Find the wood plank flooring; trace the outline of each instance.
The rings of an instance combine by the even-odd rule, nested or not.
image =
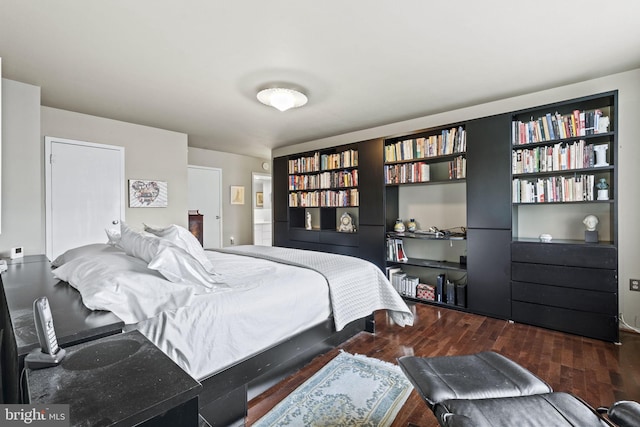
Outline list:
[[[618,400],[640,400],[640,334],[621,332],[621,345],[576,336],[534,327],[423,304],[410,305],[415,314],[414,326],[403,328],[394,324],[383,311],[376,314],[376,334],[361,333],[326,354],[317,357],[302,369],[250,401],[247,422],[249,426],[263,415],[328,362],[342,349],[350,353],[362,354],[395,363],[397,358],[404,355],[435,356],[465,354],[488,350],[496,351],[512,359],[548,382],[555,391],[567,391],[578,395],[594,407],[607,406]],[[437,421],[414,390],[397,417],[392,427],[413,425],[417,427],[438,427]]]

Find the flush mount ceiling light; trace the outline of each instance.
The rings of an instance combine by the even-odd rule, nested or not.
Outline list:
[[[267,88],[258,92],[257,97],[260,102],[266,105],[271,106],[281,111],[285,111],[292,108],[296,108],[305,105],[308,99],[304,94],[296,90],[287,88]]]

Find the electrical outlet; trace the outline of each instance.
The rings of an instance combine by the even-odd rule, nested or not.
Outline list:
[[[640,291],[640,279],[630,279],[629,283],[629,287],[631,291]]]

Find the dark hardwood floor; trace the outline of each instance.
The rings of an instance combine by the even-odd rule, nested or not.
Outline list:
[[[585,338],[544,329],[422,304],[411,306],[416,315],[413,327],[402,328],[395,325],[383,311],[376,314],[376,334],[360,333],[336,349],[317,357],[302,369],[250,401],[247,425],[252,424],[334,357],[340,349],[396,363],[396,358],[404,355],[431,356],[466,354],[488,350],[496,351],[512,359],[548,382],[554,390],[571,392],[582,398],[594,407],[607,406],[618,400],[640,400],[640,334],[621,332],[621,345]],[[410,424],[421,427],[438,427],[437,421],[414,390],[394,422],[393,427],[405,427]]]

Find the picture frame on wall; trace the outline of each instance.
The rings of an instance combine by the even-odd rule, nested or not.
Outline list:
[[[168,207],[168,189],[166,181],[135,179],[131,179],[128,181],[129,193],[129,207],[134,208],[157,207]]]
[[[263,192],[256,192],[256,207],[263,207],[264,205],[264,199]]]
[[[244,186],[231,186],[230,189],[230,203],[233,205],[244,205]]]

